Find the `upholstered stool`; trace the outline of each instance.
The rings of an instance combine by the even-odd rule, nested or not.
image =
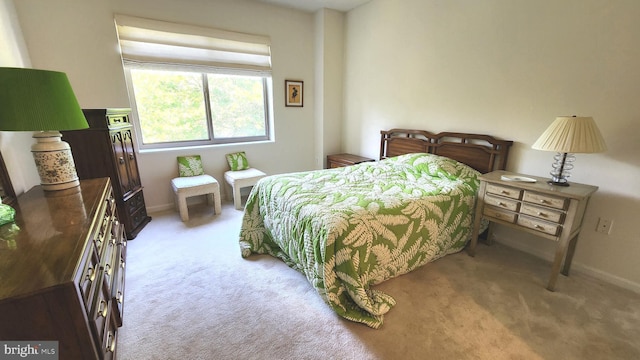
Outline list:
[[[200,176],[182,177],[175,178],[170,181],[175,194],[176,207],[178,208],[182,221],[189,221],[187,203],[187,198],[193,196],[206,195],[208,204],[213,205],[215,214],[221,214],[221,204],[219,184],[216,179],[209,175],[198,175]]]
[[[253,186],[258,182],[258,180],[266,176],[264,172],[254,168],[247,168],[249,169],[234,171],[229,171],[225,172],[224,176],[227,183],[231,186],[235,208],[238,210],[242,210],[241,188]]]
[[[214,177],[204,174],[201,160],[199,155],[193,155],[189,156],[182,156],[178,157],[179,176],[171,180],[171,185],[175,195],[175,204],[180,214],[182,221],[189,221],[187,202],[187,197],[206,195],[208,204],[214,206],[214,212],[219,215],[221,211],[220,187],[218,182]]]

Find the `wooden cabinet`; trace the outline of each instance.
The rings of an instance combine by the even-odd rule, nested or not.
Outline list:
[[[509,173],[505,171],[496,171],[480,176],[481,183],[478,196],[473,233],[469,250],[470,255],[474,255],[482,217],[490,221],[488,238],[490,242],[492,238],[493,222],[522,230],[543,238],[557,242],[556,253],[548,284],[547,289],[553,291],[561,268],[564,275],[568,275],[582,223],[583,216],[591,196],[598,188],[594,186],[576,183],[572,183],[567,187],[556,186],[547,184],[547,179],[528,175],[521,175]],[[530,181],[518,181],[506,180],[515,177]]]
[[[334,168],[348,166],[364,162],[376,161],[374,159],[352,154],[343,153],[341,154],[327,155],[327,168]]]
[[[118,220],[115,201],[109,178],[81,180],[79,187],[53,192],[44,192],[40,186],[35,187],[17,198],[15,223],[1,226],[0,258],[0,339],[20,341],[58,341],[60,359],[115,359],[118,327],[122,325],[123,312],[126,247],[124,228]]]
[[[134,146],[133,131],[130,119],[130,109],[84,109],[83,111],[90,127],[82,130],[62,131],[63,139],[70,144],[79,178],[84,179],[103,177],[110,177],[112,181],[120,219],[124,225],[128,239],[133,239],[152,218],[147,215],[143,192]]]

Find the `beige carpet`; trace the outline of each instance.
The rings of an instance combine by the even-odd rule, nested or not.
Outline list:
[[[341,319],[328,308],[303,276],[274,258],[262,255],[242,260],[237,242],[242,213],[225,203],[221,215],[213,215],[208,207],[199,204],[190,208],[191,221],[182,224],[177,213],[170,211],[152,214],[153,220],[128,247],[124,323],[118,338],[118,359],[465,359],[640,359],[640,295],[574,273],[568,278],[561,276],[555,293],[544,289],[551,264],[499,244],[491,246],[480,245],[475,259],[463,252],[446,257],[410,273],[376,286],[396,298],[398,304],[386,315],[384,324],[379,331]]]

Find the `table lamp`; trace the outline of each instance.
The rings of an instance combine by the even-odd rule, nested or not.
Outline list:
[[[74,94],[66,74],[61,72],[32,69],[0,67],[0,131],[35,131],[33,136],[37,141],[32,147],[32,152],[40,178],[43,189],[47,191],[54,191],[72,188],[79,185],[77,173],[69,144],[61,140],[61,134],[58,130],[71,130],[88,128],[88,124]]]
[[[569,186],[567,179],[570,175],[570,171],[573,167],[573,163],[575,160],[573,153],[591,153],[602,152],[606,150],[606,146],[603,138],[592,117],[560,116],[551,124],[532,146],[533,149],[549,151],[556,151],[557,153],[554,157],[555,161],[552,166],[553,170],[550,173],[552,177],[547,183],[558,186]]]

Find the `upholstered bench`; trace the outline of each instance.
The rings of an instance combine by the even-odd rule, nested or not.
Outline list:
[[[267,175],[263,172],[254,168],[247,168],[249,169],[234,171],[227,171],[224,175],[226,182],[231,186],[233,197],[234,205],[237,210],[242,210],[241,189],[255,185],[260,179]]]
[[[175,203],[181,217],[182,221],[189,221],[187,202],[187,197],[206,195],[208,204],[214,206],[214,211],[217,215],[221,214],[221,209],[220,186],[218,182],[214,177],[204,174],[201,159],[199,155],[193,155],[189,156],[182,156],[178,157],[179,176],[171,180],[171,185],[175,195]]]

